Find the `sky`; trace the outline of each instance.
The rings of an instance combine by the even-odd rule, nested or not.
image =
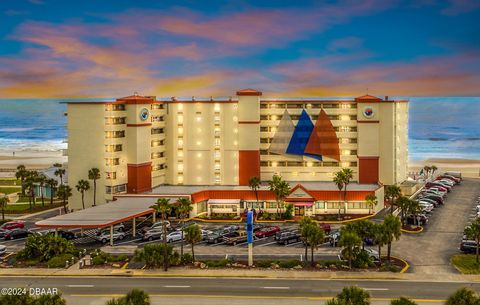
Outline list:
[[[232,96],[238,89],[255,88],[270,97],[315,96],[359,96],[367,93],[379,96],[480,96],[480,0],[407,0],[273,1],[250,0],[224,1],[211,0],[207,1],[47,0],[0,0],[0,98],[62,98],[127,96],[135,92],[146,95],[167,96]]]

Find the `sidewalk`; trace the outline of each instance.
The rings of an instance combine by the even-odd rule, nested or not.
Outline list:
[[[68,269],[15,268],[10,268],[0,269],[0,276],[37,276],[41,277],[50,276],[79,277],[83,276],[90,277],[102,276],[147,277],[207,277],[230,278],[259,278],[288,279],[333,280],[337,279],[368,280],[389,280],[439,282],[480,282],[480,275],[464,275],[450,274],[428,275],[417,274],[380,272],[340,272],[318,271],[273,270],[257,269],[198,269],[181,267],[179,268],[173,268],[166,272],[160,269],[150,270],[105,269],[77,269],[78,267],[74,265]]]

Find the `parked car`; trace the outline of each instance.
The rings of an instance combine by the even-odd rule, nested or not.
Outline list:
[[[412,214],[408,215],[407,215],[405,219],[406,224],[411,225],[419,225],[423,226],[427,224],[428,222],[428,217],[424,214],[420,214],[416,215],[417,219],[415,221],[414,217],[416,217]]]
[[[28,237],[30,235],[34,233],[22,228],[14,228],[16,229],[9,230],[5,233],[4,238],[6,240],[10,240]]]
[[[281,231],[279,230],[281,230],[279,226],[266,226],[263,228],[258,230],[254,233],[256,237],[260,238],[272,236],[277,235],[275,234]]]
[[[340,238],[340,231],[335,231],[328,236],[328,240],[331,246],[337,246]]]
[[[95,238],[102,243],[105,244],[110,241],[110,231],[106,232],[107,231],[102,231],[101,234],[96,236]],[[114,241],[115,240],[122,240],[124,239],[126,235],[124,232],[118,231],[114,231],[112,235]]]
[[[459,184],[459,180],[458,179],[454,179],[450,177],[442,176],[435,178],[435,181],[444,180],[445,180],[449,181],[453,183],[453,185],[455,185]]]
[[[255,232],[259,230],[260,230],[266,226],[262,224],[255,223],[254,225],[253,223],[253,232]]]
[[[424,203],[420,203],[420,207],[423,209],[421,210],[428,213],[433,211],[433,207],[434,208],[432,204]]]
[[[444,202],[443,198],[441,196],[429,194],[424,194],[419,196],[419,199],[421,199],[425,198],[433,200],[440,204],[443,204]]]
[[[435,181],[439,181],[438,182],[446,184],[452,187],[455,185],[455,182],[449,179],[443,178],[442,179],[438,179]]]
[[[180,231],[174,231],[168,234],[167,233],[167,238],[166,238],[168,243],[174,242],[182,240],[182,232]],[[184,235],[183,238],[185,237]]]
[[[76,238],[76,236],[74,232],[62,230],[58,230],[57,232],[57,236],[64,238],[68,240],[72,240]],[[46,234],[55,235],[55,231],[53,230],[48,232]]]
[[[435,208],[438,207],[439,204],[437,202],[433,202],[427,201],[423,199],[420,199],[419,202],[420,205],[424,204],[433,205]]]
[[[113,225],[113,230],[117,232],[123,232],[125,231],[125,227],[123,223],[118,223],[120,224]],[[100,228],[96,230],[96,235],[98,236],[102,235],[106,232],[108,232],[109,235],[110,233],[110,227],[103,227],[105,228]]]
[[[471,240],[462,240],[462,241],[460,245],[460,250],[465,253],[476,253],[476,242]]]
[[[429,182],[424,186],[428,188],[430,187],[437,186],[442,187],[446,189],[448,190],[446,191],[450,191],[451,190],[451,186],[444,184],[443,184],[438,181],[433,181],[435,182]]]
[[[462,174],[459,172],[445,172],[444,175],[451,176],[452,176],[461,180],[463,180],[462,178]]]
[[[161,239],[163,235],[163,229],[161,228],[154,228],[143,233],[142,240],[147,241],[145,240],[151,241],[155,239]]]
[[[5,223],[0,226],[0,229],[7,230],[20,229],[24,229],[25,225],[23,221],[10,221]]]
[[[443,199],[445,198],[445,194],[436,192],[437,191],[429,190],[425,190],[427,191],[422,191],[421,194],[424,195],[436,195],[442,197]]]
[[[151,226],[145,227],[142,229],[143,233],[144,233],[150,230],[155,229],[163,229],[163,221],[160,221],[153,223]],[[170,223],[167,219],[165,222],[167,229],[170,228]]]
[[[207,239],[209,234],[213,233],[214,232],[210,230],[206,230],[202,229],[201,228],[202,240],[206,240]]]
[[[245,231],[239,231],[234,233],[235,235],[227,237],[225,235],[224,240],[225,244],[231,245],[235,246],[236,244],[243,243],[247,241],[247,232]]]
[[[226,234],[238,231],[241,228],[237,225],[228,225],[230,226],[225,226],[223,229],[223,234]]]
[[[6,253],[7,247],[4,245],[0,245],[0,256],[4,255]]]
[[[228,233],[226,234],[221,234],[223,233],[223,229],[222,231],[218,231],[214,232],[208,234],[206,239],[207,243],[212,244],[216,244],[224,241],[224,237],[233,237],[235,234],[235,232]]]
[[[0,230],[0,238],[4,238],[5,235],[8,231],[9,230],[1,229]]]
[[[438,206],[440,204],[442,203],[439,203],[436,201],[432,199],[426,198],[428,197],[424,197],[420,199],[419,200],[427,202]]]
[[[438,190],[442,191],[446,193],[448,192],[448,189],[445,187],[438,184],[436,185],[432,185],[428,187],[426,187],[426,189],[430,189],[434,188]]]
[[[462,180],[461,178],[456,177],[449,175],[447,175],[445,174],[439,177],[443,178],[452,179],[450,180],[454,181],[458,184],[460,184]]]
[[[279,232],[275,235],[275,239],[278,244],[288,245],[288,244],[301,241],[301,237],[299,233],[295,231],[286,231],[284,232]]]
[[[374,262],[376,262],[380,261],[380,257],[378,251],[375,250],[370,248],[366,248],[359,251],[365,251],[370,257],[371,257]],[[343,249],[340,255],[342,259],[344,259],[344,255],[343,254],[344,250]]]
[[[330,234],[331,230],[331,228],[330,224],[322,223],[320,223],[320,227],[325,233],[326,234]]]

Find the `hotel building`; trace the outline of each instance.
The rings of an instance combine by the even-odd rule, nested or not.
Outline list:
[[[407,176],[408,102],[383,99],[368,95],[352,99],[331,100],[312,98],[286,99],[263,97],[260,91],[246,89],[237,92],[236,97],[201,99],[193,97],[188,99],[158,99],[154,97],[134,95],[109,102],[68,102],[68,181],[73,190],[79,179],[88,179],[88,170],[95,167],[100,169],[101,177],[97,182],[97,203],[102,204],[121,194],[162,194],[162,189],[173,186],[176,193],[189,195],[197,203],[213,200],[234,200],[242,209],[244,201],[250,200],[248,181],[254,175],[266,182],[276,173],[288,181],[294,191],[303,193],[297,197],[315,201],[338,201],[338,193],[332,185],[333,174],[343,168],[351,168],[354,173],[352,191],[374,193],[383,207],[383,185],[402,183]],[[230,196],[224,193],[207,198],[193,194],[192,185],[198,193],[200,186],[205,190],[231,191]],[[75,210],[81,208],[81,195],[74,190],[69,207]],[[92,206],[93,189],[86,193],[86,206]],[[205,207],[196,209],[196,213],[214,211]],[[301,213],[315,214],[314,208],[308,208]],[[265,189],[264,197],[271,201],[271,194]],[[328,199],[322,199],[322,191],[329,192]],[[362,210],[354,213],[367,213],[363,204]],[[331,191],[337,194],[332,200]],[[353,196],[360,202],[365,199]],[[297,206],[313,206],[309,203]],[[331,204],[332,211],[337,209]]]

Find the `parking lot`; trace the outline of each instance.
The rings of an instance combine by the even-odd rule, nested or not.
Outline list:
[[[450,264],[450,257],[455,254],[459,253],[459,247],[462,237],[465,225],[476,216],[474,203],[476,198],[480,195],[480,180],[476,179],[464,179],[462,183],[454,187],[450,193],[448,193],[445,203],[434,210],[429,218],[429,222],[425,227],[423,232],[419,234],[402,234],[400,241],[393,244],[393,253],[398,256],[406,259],[411,265],[410,272],[428,274],[457,273],[456,269]]]

